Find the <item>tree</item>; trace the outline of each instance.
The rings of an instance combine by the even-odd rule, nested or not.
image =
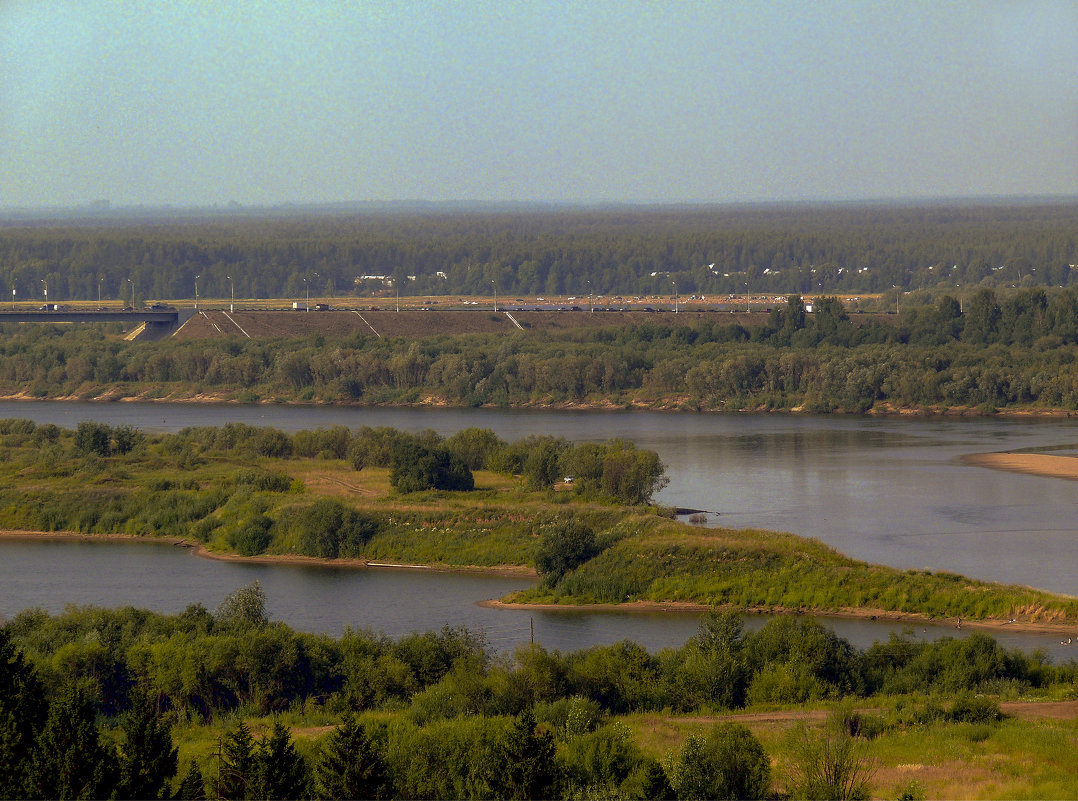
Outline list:
[[[255,753],[255,763],[254,780],[248,797],[262,799],[297,799],[306,797],[308,788],[308,772],[306,762],[296,750],[288,729],[277,719],[270,732],[260,742]]]
[[[670,778],[679,799],[758,799],[766,797],[770,784],[770,761],[759,742],[744,725],[733,723],[723,723],[715,726],[704,739],[690,734],[671,765]]]
[[[46,721],[47,705],[44,700],[44,689],[33,667],[26,662],[21,653],[15,646],[9,629],[0,626],[0,798],[23,796],[26,777],[38,732]]]
[[[468,428],[457,432],[446,440],[445,445],[452,452],[460,456],[470,470],[488,469],[488,458],[506,444],[490,429]]]
[[[111,428],[106,424],[89,421],[82,421],[77,425],[74,442],[76,453],[80,455],[86,455],[95,454],[99,456],[106,457],[111,454]]]
[[[221,744],[221,751],[219,777],[217,791],[221,799],[243,799],[257,797],[252,795],[257,770],[255,745],[249,729],[241,720],[235,727],[226,732]]]
[[[393,450],[390,480],[392,486],[400,492],[405,493],[432,489],[454,491],[468,491],[474,489],[474,478],[461,457],[440,446],[428,446],[414,439],[399,442]]]
[[[597,555],[599,550],[594,531],[575,517],[564,521],[550,525],[542,532],[536,557],[536,567],[545,584],[552,587],[567,573]]]
[[[346,715],[340,724],[328,737],[316,769],[316,789],[318,797],[324,799],[388,799],[391,787],[387,768],[381,751],[365,730],[352,715]]]
[[[547,730],[537,728],[532,710],[527,709],[515,718],[501,746],[503,768],[500,778],[500,786],[495,788],[498,797],[506,799],[540,799],[553,797],[557,776],[555,768],[555,746],[553,737]]]
[[[250,584],[243,586],[227,596],[218,608],[214,616],[218,624],[242,627],[262,627],[268,622],[268,616],[266,612],[266,594],[257,580]]]
[[[76,685],[68,682],[50,704],[48,716],[31,759],[27,786],[30,797],[59,799],[102,798],[110,796],[116,787],[117,769],[115,753],[102,744],[95,722],[96,714],[93,704]]]
[[[207,797],[205,789],[205,781],[203,775],[196,762],[192,761],[188,770],[184,776],[176,793],[175,798],[185,801],[203,801]]]
[[[135,692],[132,699],[132,708],[123,716],[122,729],[124,736],[119,755],[119,774],[118,795],[125,798],[158,799],[166,797],[172,780],[177,770],[177,750],[173,744],[170,727],[162,722],[142,692]]]

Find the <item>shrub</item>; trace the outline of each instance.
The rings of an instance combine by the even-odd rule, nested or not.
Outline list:
[[[536,567],[545,584],[552,587],[567,573],[598,554],[599,550],[594,531],[579,520],[574,518],[550,525],[541,534],[536,560]]]
[[[733,723],[723,723],[714,727],[705,739],[690,734],[667,770],[670,781],[679,799],[757,799],[766,797],[770,786],[770,761],[761,744],[744,725]]]
[[[949,718],[955,722],[982,724],[993,723],[1002,720],[1003,714],[997,701],[991,698],[964,693],[956,697],[948,714]]]
[[[793,733],[794,771],[789,789],[792,798],[849,801],[870,798],[870,781],[875,772],[875,765],[867,753],[865,741],[851,734],[846,724],[848,715],[840,710],[831,715],[822,733],[814,734],[802,725]]]
[[[471,472],[461,458],[443,447],[429,447],[416,439],[401,441],[393,450],[390,481],[392,486],[402,493],[430,490],[468,491],[474,489],[474,479]]]
[[[378,524],[373,518],[355,511],[332,499],[320,499],[313,504],[301,510],[288,521],[281,524],[283,528],[288,528],[294,536],[297,549],[303,554],[331,559],[342,558],[355,558],[361,555],[367,542],[378,532]]]

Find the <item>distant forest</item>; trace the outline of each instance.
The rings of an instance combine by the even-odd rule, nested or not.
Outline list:
[[[612,207],[607,209],[526,207],[491,210],[432,206],[316,214],[224,214],[214,217],[187,214],[87,219],[18,217],[0,221],[0,290],[14,289],[16,300],[42,299],[46,282],[50,301],[127,299],[186,299],[204,296],[247,298],[318,296],[363,296],[391,292],[430,295],[504,295],[671,295],[674,283],[682,295],[845,293],[980,288],[1069,286],[1078,265],[1078,202],[1013,205],[866,205],[648,208]],[[394,289],[382,279],[362,276],[392,276]]]

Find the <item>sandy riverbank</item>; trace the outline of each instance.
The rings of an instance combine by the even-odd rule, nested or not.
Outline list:
[[[961,457],[963,463],[994,469],[1048,477],[1078,480],[1078,457],[1027,453],[986,453],[984,454],[972,454]]]

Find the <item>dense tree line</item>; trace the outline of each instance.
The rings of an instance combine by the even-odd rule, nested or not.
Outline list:
[[[1078,206],[1055,205],[833,206],[706,208],[523,209],[502,211],[400,211],[332,215],[114,220],[76,224],[53,221],[7,220],[0,229],[0,282],[20,299],[41,299],[47,282],[50,300],[152,298],[193,298],[197,279],[200,296],[228,297],[234,285],[238,297],[364,294],[387,291],[382,280],[356,281],[363,276],[394,276],[397,289],[411,294],[491,294],[493,281],[503,294],[600,294],[671,295],[674,282],[683,294],[865,292],[954,286],[1069,285],[1078,254]]]
[[[114,340],[97,328],[7,326],[0,341],[0,389],[39,397],[116,395],[188,396],[209,393],[244,401],[267,399],[380,405],[419,403],[431,397],[456,406],[520,406],[554,404],[638,404],[714,410],[801,408],[816,411],[866,411],[874,406],[1078,409],[1078,291],[1030,289],[1000,297],[984,288],[962,303],[951,296],[905,307],[893,324],[848,313],[835,298],[822,298],[810,314],[798,295],[777,306],[766,321],[747,329],[720,313],[685,324],[659,322],[557,333],[520,333],[516,336],[441,336],[415,340],[354,335],[334,340],[322,337],[285,341],[235,339],[189,342],[128,343]]]
[[[393,640],[367,630],[350,630],[339,638],[299,633],[266,618],[264,595],[257,584],[239,589],[213,614],[198,604],[173,617],[134,609],[74,608],[57,617],[30,609],[0,628],[0,793],[7,797],[52,798],[100,797],[341,798],[492,798],[609,797],[642,798],[763,797],[771,784],[771,762],[754,737],[738,724],[721,724],[705,737],[692,737],[660,762],[644,753],[613,715],[643,711],[712,712],[759,704],[866,698],[879,693],[915,694],[891,716],[840,711],[840,747],[850,747],[850,735],[868,739],[888,729],[944,720],[989,724],[1001,718],[995,696],[1074,683],[1076,664],[1051,666],[1043,657],[1006,649],[984,634],[929,643],[900,635],[861,651],[812,619],[780,617],[749,633],[737,615],[716,612],[704,618],[698,634],[682,647],[653,654],[628,641],[565,654],[536,645],[519,648],[510,658],[492,656],[480,634],[449,628]],[[280,716],[257,738],[244,717],[318,708],[342,722],[312,748],[298,749]],[[175,724],[216,718],[227,722],[214,763],[179,765],[170,730]],[[785,782],[795,797],[854,797],[821,772],[820,750],[809,741],[800,774]]]

